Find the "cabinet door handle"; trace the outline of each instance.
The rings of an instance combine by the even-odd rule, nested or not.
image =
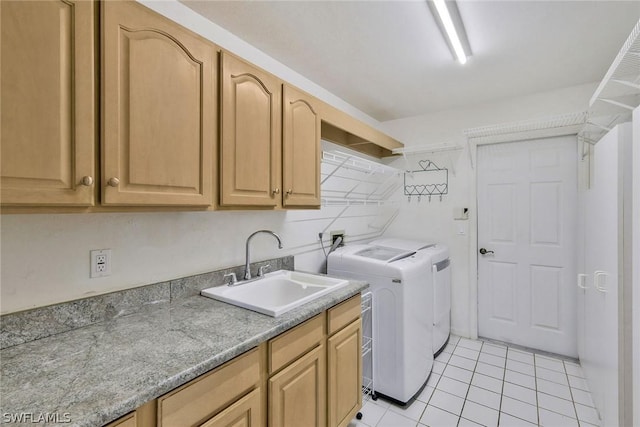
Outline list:
[[[108,185],[112,187],[116,187],[119,185],[120,181],[118,178],[114,177],[113,177],[108,180]]]
[[[586,279],[588,275],[580,273],[580,274],[577,275],[577,286],[582,289],[588,289],[588,286],[584,285],[586,284]]]
[[[594,287],[599,291],[603,293],[607,293],[608,292],[605,286],[602,285],[603,281],[600,278],[604,276],[606,279],[607,273],[604,271],[595,271],[594,274]],[[606,286],[606,281],[604,281],[604,283]]]
[[[84,186],[89,186],[93,185],[94,180],[93,179],[91,176],[84,176],[81,180],[81,184]]]
[[[276,195],[280,193],[280,189],[278,188],[276,188],[272,190],[272,194]]]
[[[288,196],[292,194],[292,189],[288,189],[286,192],[287,197]]]

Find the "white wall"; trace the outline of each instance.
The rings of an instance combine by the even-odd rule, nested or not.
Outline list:
[[[242,243],[250,231],[265,228],[283,233],[286,216],[285,212],[266,212],[258,214],[249,212],[195,212],[191,213],[141,213],[2,215],[2,263],[0,297],[2,313],[11,312],[172,279],[213,270],[217,268],[242,264],[243,254]],[[112,273],[110,277],[89,279],[89,250],[112,248]],[[276,244],[266,236],[254,241],[254,258],[258,260],[280,255]],[[284,232],[285,245],[290,243],[290,237]]]
[[[296,269],[320,272],[325,264],[317,234],[329,226],[329,230],[345,230],[347,241],[367,240],[379,236],[381,232],[377,227],[387,222],[392,213],[374,207],[352,206],[340,218],[333,222],[343,210],[343,206],[321,208],[323,209],[268,212],[244,211],[200,212],[2,215],[0,308],[3,314],[31,308],[188,276],[244,263],[246,238],[257,229],[271,229],[282,237],[284,249],[278,250],[276,241],[270,236],[256,236],[251,242],[251,260],[256,261],[295,254]],[[112,249],[112,276],[89,279],[89,251],[95,249]],[[328,232],[324,240],[326,247],[329,237]]]
[[[419,204],[414,197],[410,203],[404,197],[399,215],[384,236],[401,236],[445,243],[450,247],[452,262],[452,331],[463,336],[475,337],[477,333],[476,234],[476,174],[471,165],[469,149],[475,165],[475,145],[468,146],[462,130],[478,127],[534,119],[541,119],[552,116],[586,111],[588,101],[597,86],[593,83],[524,97],[501,100],[493,103],[392,121],[383,123],[383,131],[393,134],[405,143],[406,147],[431,144],[454,143],[466,147],[460,151],[408,156],[409,169],[417,169],[417,162],[428,158],[440,166],[455,169],[455,174],[449,173],[449,193],[441,202],[436,197],[429,203],[424,197]],[[453,208],[468,207],[471,215],[468,221],[454,220]],[[390,165],[405,169],[405,159],[397,158]],[[459,234],[460,228],[464,234]]]

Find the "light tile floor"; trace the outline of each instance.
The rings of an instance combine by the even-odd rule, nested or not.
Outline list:
[[[363,419],[350,422],[350,427],[412,427],[421,426],[440,427],[463,426],[509,426],[588,427],[600,424],[581,368],[578,364],[493,343],[451,336],[448,344],[434,362],[433,370],[425,388],[412,404],[401,407],[381,399],[368,401],[362,408]]]

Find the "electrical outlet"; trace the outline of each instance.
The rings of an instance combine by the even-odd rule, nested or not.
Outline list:
[[[111,249],[103,249],[101,250],[94,250],[90,251],[90,278],[105,277],[111,275]]]
[[[339,246],[344,246],[345,232],[344,230],[339,230],[337,231],[333,231],[330,233],[331,241],[332,246],[338,238],[341,237],[342,239],[342,241]]]

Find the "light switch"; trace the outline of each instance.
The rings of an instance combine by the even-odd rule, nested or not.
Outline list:
[[[453,211],[454,220],[468,220],[469,218],[469,210],[470,209],[466,208],[457,207],[453,209],[454,213]]]

